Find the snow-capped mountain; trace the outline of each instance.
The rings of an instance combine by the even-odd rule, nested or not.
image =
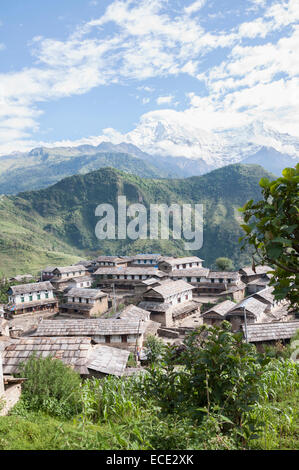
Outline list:
[[[265,168],[271,160],[271,149],[275,150],[275,158],[277,158],[277,152],[289,157],[291,163],[299,161],[299,138],[284,133],[280,133],[258,121],[246,126],[233,129],[217,130],[213,132],[206,131],[197,126],[196,121],[190,126],[190,119],[186,122],[174,112],[170,117],[169,113],[166,121],[160,114],[157,120],[153,114],[145,115],[134,130],[126,134],[116,137],[122,141],[111,139],[121,146],[125,143],[136,146],[148,154],[156,156],[181,158],[199,161],[209,169],[217,168],[229,164],[240,162],[256,154],[264,149],[268,149]],[[261,154],[259,154],[259,162],[261,159]]]

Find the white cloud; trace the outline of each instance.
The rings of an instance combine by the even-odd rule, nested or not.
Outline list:
[[[189,6],[184,8],[185,12],[189,15],[194,13],[198,11],[205,5],[207,0],[198,0],[194,2]]]
[[[190,108],[175,114],[175,122],[182,118],[183,126],[191,126],[195,118],[198,125],[208,130],[228,126],[232,127],[251,122],[255,117],[292,132],[299,127],[297,94],[299,63],[299,30],[295,23],[299,20],[299,0],[273,0],[269,6],[262,0],[251,0],[251,5],[259,7],[256,11],[264,13],[252,20],[226,31],[208,31],[202,26],[200,15],[192,15],[205,6],[205,0],[195,1],[177,11],[168,7],[168,2],[161,0],[116,0],[111,2],[102,16],[79,26],[66,40],[38,37],[33,38],[31,45],[36,60],[34,66],[12,73],[0,73],[0,128],[3,148],[9,148],[13,130],[16,147],[23,144],[38,128],[38,120],[41,113],[37,108],[39,102],[85,93],[95,87],[135,80],[142,84],[137,88],[147,92],[155,91],[153,87],[143,85],[141,81],[157,77],[169,77],[184,73],[203,81],[207,88],[207,96],[190,95]],[[204,60],[210,52],[218,48],[230,48],[222,53],[223,61],[207,69],[208,62]],[[287,30],[276,42],[267,38],[274,31],[280,31],[287,26]],[[156,99],[157,105],[174,103],[171,94]],[[254,38],[265,39],[259,46],[251,42]],[[141,117],[142,125],[150,131],[147,120]],[[150,99],[142,98],[141,102],[146,105]],[[151,124],[155,118],[159,115],[151,114]],[[115,131],[109,130],[110,134],[115,136]],[[109,25],[109,34],[104,30]],[[174,119],[172,114],[168,114],[169,119]],[[11,129],[6,135],[4,129]]]
[[[169,104],[172,102],[174,97],[171,95],[167,95],[169,96],[161,96],[156,99],[156,101],[158,105]]]

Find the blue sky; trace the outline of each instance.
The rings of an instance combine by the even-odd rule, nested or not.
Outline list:
[[[117,142],[127,140],[147,149],[157,137],[157,123],[161,122],[175,132],[186,132],[190,138],[198,131],[211,132],[237,128],[259,121],[279,131],[299,136],[299,0],[293,0],[47,0],[1,0],[0,9],[0,154],[17,150],[26,150],[39,145],[74,145],[85,142],[97,144],[105,138]],[[170,151],[165,141],[165,152]]]

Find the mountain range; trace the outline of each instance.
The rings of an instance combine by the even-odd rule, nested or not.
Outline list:
[[[232,258],[235,268],[250,262],[249,252],[240,252],[238,238],[242,232],[240,226],[241,218],[238,209],[249,199],[259,200],[261,195],[259,181],[262,177],[275,178],[272,174],[257,165],[232,164],[215,170],[204,175],[178,179],[143,178],[111,168],[100,169],[87,174],[68,177],[45,189],[20,193],[16,196],[12,195],[0,195],[0,271],[8,276],[27,272],[35,272],[48,265],[64,265],[76,262],[84,257],[93,257],[99,254],[130,254],[141,252],[157,252],[166,255],[186,255],[183,240],[149,240],[98,240],[95,234],[95,228],[99,218],[95,216],[95,208],[102,203],[109,203],[116,207],[118,195],[125,195],[128,203],[143,203],[147,209],[153,203],[204,204],[204,220],[203,247],[198,251],[190,252],[206,260],[204,265],[208,267],[212,265],[217,257],[223,256]],[[41,151],[38,156],[42,161],[43,155]]]
[[[87,173],[105,167],[112,167],[140,177],[153,178],[182,178],[205,174],[217,168],[239,162],[262,165],[267,171],[279,176],[283,168],[295,165],[299,160],[299,138],[277,132],[266,127],[260,122],[239,129],[214,133],[200,130],[196,126],[188,128],[188,132],[176,122],[161,121],[143,123],[143,127],[125,135],[127,141],[116,144],[108,141],[95,145],[81,145],[73,147],[45,147],[35,148],[28,152],[16,152],[12,154],[0,156],[0,194],[16,194],[23,191],[44,188],[68,176]],[[140,148],[134,144],[130,140],[140,144]]]

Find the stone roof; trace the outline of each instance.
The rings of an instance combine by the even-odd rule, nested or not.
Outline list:
[[[203,313],[203,316],[207,316],[205,315],[212,313],[216,313],[216,314],[224,317],[230,310],[236,306],[237,305],[233,302],[229,300],[226,300],[222,302],[210,308],[210,309]]]
[[[127,261],[127,260],[117,256],[100,256],[96,258],[97,263],[98,262],[121,262],[123,263]]]
[[[100,345],[96,345],[93,349],[89,356],[87,367],[92,370],[106,374],[112,374],[110,375],[120,376],[124,375],[125,370],[128,359],[130,352],[126,350],[121,349],[108,346]]]
[[[259,291],[252,295],[254,297],[258,299],[260,298],[264,300],[268,303],[270,304],[274,304],[274,297],[273,292],[274,288],[271,286],[272,287],[268,287],[260,291]]]
[[[56,271],[57,270],[60,274],[64,274],[73,272],[84,271],[84,272],[86,271],[86,267],[83,265],[71,265],[73,266],[57,267],[56,267],[54,271]]]
[[[52,272],[57,268],[52,266],[48,266],[46,267],[42,270],[42,273],[48,272]]]
[[[208,277],[209,278],[214,278],[233,279],[239,279],[240,277],[240,276],[239,272],[221,271],[210,271]]]
[[[208,268],[200,267],[192,267],[194,268],[190,268],[176,269],[174,270],[169,274],[173,277],[207,277],[209,273],[209,269]]]
[[[3,374],[13,374],[18,372],[20,364],[25,361],[35,352],[38,357],[45,357],[52,356],[61,360],[66,364],[72,366],[75,370],[81,374],[87,374],[88,372],[86,365],[88,358],[88,354],[91,347],[91,342],[90,338],[74,338],[60,337],[46,338],[22,337],[21,339],[11,341],[6,346],[2,354],[3,364]]]
[[[117,313],[116,318],[131,320],[141,320],[145,321],[149,319],[150,313],[149,311],[143,309],[132,304],[130,304],[121,311],[121,312]]]
[[[196,256],[192,256],[194,257],[184,257],[180,258],[166,257],[161,257],[161,262],[165,262],[172,266],[174,266],[184,264],[199,262],[202,262],[203,260]]]
[[[281,322],[265,323],[247,324],[248,342],[254,342],[276,341],[284,339],[289,339],[296,334],[299,328],[299,320],[295,321],[291,321],[287,322],[283,321]],[[242,328],[245,337],[245,326],[243,324]]]
[[[144,294],[145,297],[150,296],[151,292],[153,291],[159,294],[164,298],[167,298],[173,295],[174,295],[194,289],[194,286],[193,286],[182,280],[172,281],[171,279],[170,281],[164,282],[160,285],[152,288]]]
[[[183,314],[191,314],[192,312],[200,307],[200,304],[197,302],[193,301],[189,301],[181,304],[178,304],[174,306],[172,311],[172,315],[174,319],[179,316]]]
[[[243,307],[245,307],[246,311],[258,318],[261,314],[262,315],[267,307],[267,305],[258,300],[253,297],[249,297],[245,299],[244,299],[228,312],[229,315],[234,314],[236,310],[243,310]]]
[[[143,301],[138,304],[138,307],[149,311],[152,312],[159,312],[163,313],[167,311],[168,309],[172,308],[172,305],[168,303],[162,302],[164,303],[147,301]]]
[[[269,266],[257,265],[259,266],[255,266],[255,272],[250,265],[243,268],[242,268],[238,271],[242,274],[246,274],[244,275],[249,276],[260,274],[265,274],[269,271],[274,271],[272,270],[274,269]]]
[[[162,277],[166,276],[166,273],[159,270],[151,266],[149,267],[144,266],[140,267],[135,266],[137,267],[130,266],[132,267],[103,267],[96,270],[94,274],[97,275],[105,274],[110,275],[115,275],[113,274],[120,275],[149,275],[152,277]]]
[[[96,299],[100,298],[105,297],[108,295],[102,291],[98,289],[82,288],[70,288],[70,289],[66,291],[64,295],[67,297],[83,298],[88,299]]]
[[[43,281],[45,282],[31,283],[14,286],[11,286],[9,290],[13,295],[18,295],[25,294],[33,292],[46,291],[52,291],[53,287],[50,281]]]
[[[69,337],[70,336],[88,336],[117,335],[143,334],[145,330],[144,322],[139,322],[138,320],[132,321],[117,319],[71,319],[69,320],[44,320],[39,323],[37,329],[31,336],[54,336],[58,337],[63,336]]]
[[[154,259],[159,259],[161,258],[161,254],[138,254],[130,257],[132,261],[140,259],[144,260],[151,259],[156,260]]]

